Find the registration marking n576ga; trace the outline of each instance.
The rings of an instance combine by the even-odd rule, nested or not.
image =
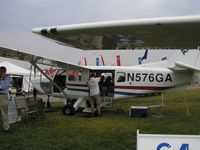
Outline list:
[[[127,81],[140,82],[148,82],[146,81],[152,82],[156,81],[157,82],[173,82],[171,75],[169,73],[167,74],[159,73],[153,74],[155,73],[127,73]]]

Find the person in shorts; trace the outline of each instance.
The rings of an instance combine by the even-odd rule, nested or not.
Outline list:
[[[101,111],[100,102],[101,104],[100,93],[99,84],[98,84],[101,78],[99,77],[95,77],[95,74],[93,73],[90,74],[90,78],[88,82],[88,84],[90,97],[91,111],[92,109],[93,116],[102,116]],[[96,108],[95,106],[96,103]]]

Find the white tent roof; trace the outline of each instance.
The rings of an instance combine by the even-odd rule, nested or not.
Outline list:
[[[0,62],[0,66],[2,66],[6,67],[7,71],[6,75],[7,74],[22,75],[30,75],[30,71],[21,67],[18,66],[12,63],[5,61],[1,63]]]

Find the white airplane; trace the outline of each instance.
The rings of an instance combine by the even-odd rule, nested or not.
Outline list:
[[[56,96],[64,98],[65,106],[62,113],[72,116],[79,107],[88,107],[87,100],[89,99],[89,95],[87,83],[91,72],[95,72],[98,77],[103,73],[107,75],[107,81],[103,88],[104,90],[102,94],[103,99],[107,98],[111,100],[122,99],[128,97],[134,97],[140,95],[155,93],[161,93],[184,90],[191,84],[198,83],[200,82],[200,50],[196,48],[200,45],[200,16],[187,16],[185,17],[174,17],[164,18],[144,19],[121,21],[89,23],[84,24],[46,27],[32,29],[32,32],[36,33],[53,40],[57,43],[68,46],[86,50],[104,50],[111,49],[115,50],[120,49],[157,49],[181,49],[172,58],[166,61],[133,66],[81,66],[66,62],[64,62],[30,54],[14,49],[0,47],[0,56],[10,58],[27,61],[36,67],[46,78],[35,79],[33,82],[34,87],[41,91],[50,95]],[[59,68],[53,78],[43,72],[38,65],[39,64],[54,66]],[[75,103],[68,99],[76,99]],[[195,50],[186,50],[188,49],[197,49]]]

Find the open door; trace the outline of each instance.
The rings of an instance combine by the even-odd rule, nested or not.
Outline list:
[[[114,81],[115,77],[114,79],[115,71],[113,70],[91,70],[90,73],[95,73],[96,75],[96,77],[101,77],[101,79],[99,83],[100,95],[102,97],[114,97]]]
[[[70,97],[75,98],[84,97],[88,97],[89,95],[88,85],[87,84],[89,76],[89,70],[83,69],[77,68],[79,69],[68,70],[67,73],[66,83],[67,89],[67,93]]]
[[[62,69],[58,69],[58,70],[55,76],[54,77],[54,81],[63,91],[66,87],[66,81],[67,71]],[[59,89],[54,86],[53,87],[53,93],[60,93]]]

